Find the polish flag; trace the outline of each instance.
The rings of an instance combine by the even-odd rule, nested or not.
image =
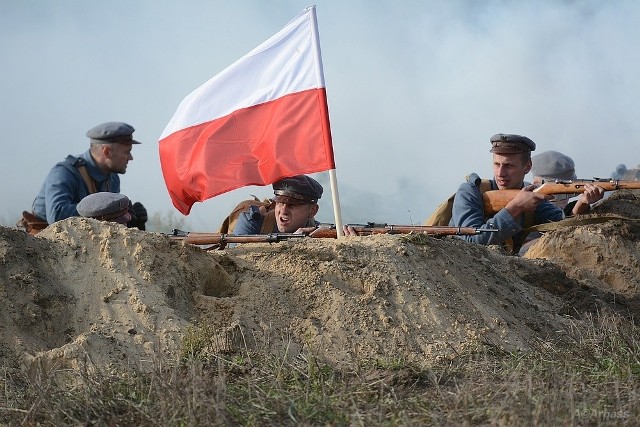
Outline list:
[[[251,185],[267,185],[285,177],[335,169],[335,166],[315,10],[314,6],[306,9],[276,34],[188,95],[181,103],[160,137],[159,152],[163,176],[174,206],[185,215],[189,214],[193,204],[241,187]]]

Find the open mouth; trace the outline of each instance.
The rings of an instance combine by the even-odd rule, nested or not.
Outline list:
[[[290,220],[290,218],[286,216],[279,216],[279,222],[283,224],[287,224]]]

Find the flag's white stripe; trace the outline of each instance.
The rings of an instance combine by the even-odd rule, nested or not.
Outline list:
[[[312,8],[307,8],[279,32],[205,83],[186,97],[180,104],[176,112],[159,138],[163,139],[175,132],[225,116],[237,110],[277,99],[285,95],[311,89],[324,87],[322,76],[318,74],[315,32],[313,27],[315,23],[311,16]]]

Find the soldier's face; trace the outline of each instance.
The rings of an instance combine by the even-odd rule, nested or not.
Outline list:
[[[495,179],[499,189],[517,189],[521,188],[526,174],[531,170],[531,160],[524,161],[521,153],[515,153],[513,154],[493,154],[493,165],[494,179]]]
[[[318,204],[311,204],[307,203],[303,204],[293,204],[278,202],[276,202],[275,211],[276,221],[279,232],[284,233],[295,233],[298,229],[306,227],[309,220],[314,217],[318,209]]]
[[[133,158],[131,153],[132,149],[132,144],[114,143],[109,145],[108,155],[106,156],[108,161],[108,166],[111,172],[122,174],[126,172],[127,165],[129,161],[134,159]]]

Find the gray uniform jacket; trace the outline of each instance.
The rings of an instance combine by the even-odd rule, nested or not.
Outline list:
[[[50,224],[54,222],[74,216],[79,216],[76,206],[83,198],[87,196],[90,192],[76,165],[84,164],[90,177],[95,181],[98,191],[120,192],[120,179],[117,173],[104,174],[98,167],[92,157],[89,150],[78,156],[68,156],[65,161],[57,163],[50,171],[34,201],[32,209],[33,213]]]
[[[524,236],[522,232],[524,224],[524,214],[516,221],[504,207],[491,218],[485,218],[482,196],[480,190],[480,178],[477,174],[471,173],[466,182],[461,184],[455,195],[452,211],[452,216],[449,225],[453,226],[483,228],[494,228],[500,231],[495,233],[481,233],[477,235],[463,236],[458,237],[471,242],[487,245],[501,244],[511,238],[516,242],[522,240]],[[537,208],[534,215],[534,225],[561,220],[565,218],[563,210],[544,200]],[[498,190],[495,180],[491,180],[491,190]],[[525,186],[530,184],[525,182]]]

